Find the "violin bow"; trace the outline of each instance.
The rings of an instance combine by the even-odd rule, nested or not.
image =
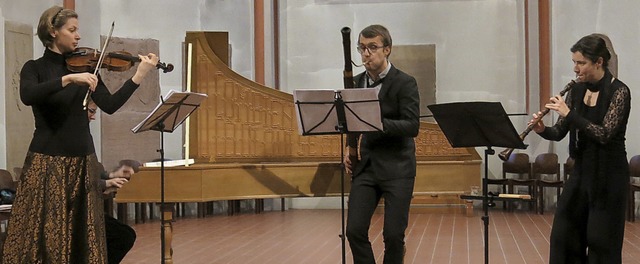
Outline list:
[[[113,21],[108,35],[103,46],[103,48],[93,73],[95,75],[97,75],[99,69],[102,64],[106,51],[108,44],[112,35],[113,29],[114,29],[115,21]],[[87,108],[88,103],[88,99],[91,93],[91,89],[88,89],[83,101],[83,110],[86,110]]]

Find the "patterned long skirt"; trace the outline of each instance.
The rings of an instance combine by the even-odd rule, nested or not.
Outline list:
[[[83,157],[72,157],[52,156],[29,152],[26,158],[9,222],[3,255],[3,263],[44,263],[48,264],[73,263],[91,263],[101,264],[106,263],[106,247],[104,226],[103,203],[101,194],[98,190],[97,181],[99,177],[98,163],[95,154]]]

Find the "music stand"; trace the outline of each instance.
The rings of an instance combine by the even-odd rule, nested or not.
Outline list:
[[[377,95],[379,89],[368,88],[337,90],[294,90],[294,96],[299,132],[302,136],[317,135],[329,135],[340,134],[340,166],[341,176],[340,180],[341,188],[341,232],[340,236],[342,251],[342,263],[346,263],[345,224],[345,211],[344,202],[345,198],[344,181],[344,135],[348,133],[355,133],[378,132],[382,131],[382,122],[379,101]]]
[[[171,262],[171,248],[166,249],[165,240],[165,229],[170,230],[171,221],[165,221],[165,212],[169,209],[165,204],[164,177],[164,132],[172,132],[180,125],[184,122],[189,115],[195,111],[200,104],[207,96],[206,94],[187,92],[179,92],[171,90],[163,100],[161,96],[161,101],[151,113],[135,127],[131,129],[133,133],[138,133],[150,130],[160,131],[161,137],[160,149],[156,151],[160,152],[161,182],[161,201],[160,205],[161,211],[161,263],[164,264],[167,259]]]
[[[484,214],[482,218],[484,225],[484,245],[485,263],[489,264],[488,251],[489,246],[488,235],[489,220],[488,211],[488,207],[489,200],[487,194],[488,166],[488,156],[496,153],[491,147],[499,147],[525,149],[526,145],[522,141],[501,104],[497,102],[460,102],[458,103],[451,103],[431,105],[428,106],[438,124],[448,140],[452,147],[486,147],[485,154],[485,172],[483,182],[483,195],[482,197]]]

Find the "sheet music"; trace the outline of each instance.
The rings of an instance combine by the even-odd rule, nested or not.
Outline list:
[[[379,88],[358,88],[356,89],[341,89],[337,90],[321,89],[313,89],[295,90],[293,94],[296,105],[296,112],[299,134],[334,134],[339,132],[336,127],[338,124],[338,115],[334,106],[335,102],[336,93],[340,93],[345,104],[345,116],[347,127],[349,132],[357,132],[382,131],[381,112],[378,97]]]
[[[305,132],[323,132],[336,131],[335,127],[338,123],[338,120],[336,110],[332,108],[335,95],[335,90],[323,89],[318,89],[314,90],[295,90],[293,94],[294,98],[294,102],[298,102],[311,103],[302,105],[298,104],[296,108],[296,112],[299,134],[301,135]]]
[[[12,204],[2,204],[4,205],[0,205],[0,212],[11,212],[12,206]]]
[[[349,131],[365,132],[370,131],[382,131],[383,129],[380,105],[378,100],[379,88],[360,88],[356,89],[346,89],[340,90],[344,102],[349,109],[344,109]]]
[[[165,121],[165,125],[170,125],[170,127],[165,127],[164,131],[171,132],[185,120],[200,104],[204,99],[208,97],[207,94],[190,92],[181,92],[174,90],[172,90],[165,96],[163,101],[161,100],[151,113],[131,130],[134,133],[150,130],[155,126],[163,119],[170,122]],[[180,102],[179,108],[175,111],[171,112],[165,117],[168,112]]]
[[[190,165],[195,163],[195,159],[190,159],[184,160],[186,159],[182,159],[178,160],[165,160],[164,162],[164,166],[167,167],[173,167]],[[156,161],[158,162],[147,162],[142,165],[145,167],[160,167],[162,166],[161,161]]]

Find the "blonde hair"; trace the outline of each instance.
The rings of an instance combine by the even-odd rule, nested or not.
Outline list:
[[[38,37],[41,41],[45,47],[50,47],[53,42],[53,37],[51,34],[55,29],[59,29],[66,24],[69,18],[78,18],[77,14],[74,10],[68,9],[58,6],[53,6],[43,12],[40,18],[37,29],[37,33]]]

